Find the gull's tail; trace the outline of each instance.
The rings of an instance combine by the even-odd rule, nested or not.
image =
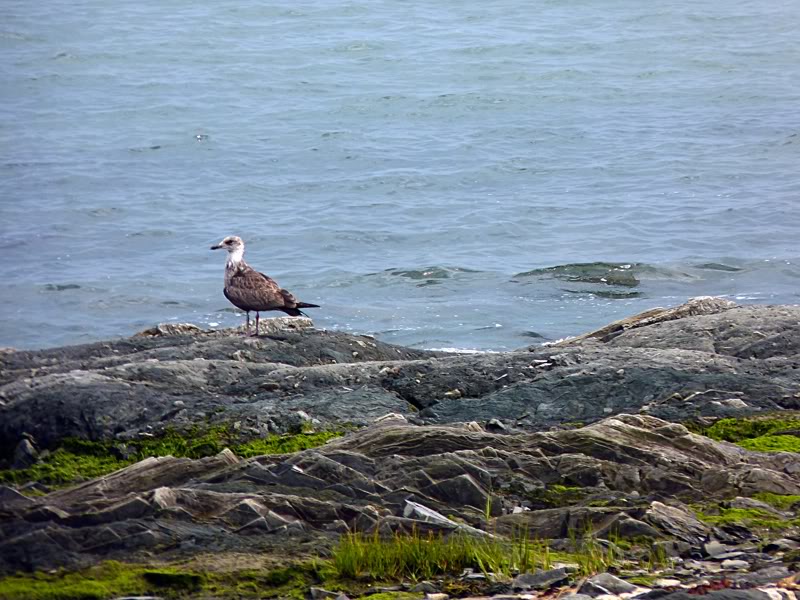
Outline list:
[[[294,308],[285,308],[283,309],[286,314],[290,316],[304,316],[308,317],[308,315],[299,309],[304,308],[317,308],[321,306],[309,303],[301,302],[297,302]]]

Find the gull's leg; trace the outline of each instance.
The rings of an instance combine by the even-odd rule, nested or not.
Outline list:
[[[250,330],[250,321],[249,312],[251,311],[246,311],[246,319],[247,317],[246,324],[246,331],[247,332],[244,334],[249,336]]]
[[[256,329],[255,336],[258,337],[259,333],[259,313],[260,312],[256,311]]]

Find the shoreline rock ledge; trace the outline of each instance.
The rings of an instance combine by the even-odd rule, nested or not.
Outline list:
[[[678,423],[701,417],[733,417],[785,409],[800,409],[800,306],[740,306],[715,298],[698,298],[676,308],[649,311],[572,340],[505,353],[453,354],[397,347],[365,336],[313,329],[307,319],[275,319],[270,333],[258,338],[240,337],[237,330],[203,331],[193,326],[162,325],[131,338],[44,350],[7,352],[0,357],[0,457],[10,457],[26,432],[43,448],[54,448],[62,438],[127,439],[161,430],[236,421],[254,434],[295,432],[300,417],[322,427],[363,426],[388,413],[397,413],[417,424],[488,423],[494,419],[511,428],[536,431],[569,423],[587,424],[615,414],[646,414]]]
[[[426,532],[500,536],[521,530],[564,550],[579,531],[627,548],[645,540],[673,563],[671,574],[682,581],[715,573],[773,570],[761,583],[786,579],[796,570],[800,545],[800,497],[800,453],[754,452],[692,432],[692,422],[707,426],[717,418],[779,413],[796,416],[800,406],[800,306],[738,306],[720,299],[699,298],[675,308],[649,311],[572,340],[512,352],[463,355],[401,348],[364,336],[318,330],[298,321],[283,329],[278,319],[261,338],[243,338],[234,331],[203,331],[193,326],[161,326],[127,339],[45,350],[3,352],[0,365],[0,469],[35,464],[37,452],[51,452],[69,438],[121,444],[170,432],[231,425],[245,440],[312,430],[344,433],[321,446],[289,454],[242,457],[228,449],[203,458],[151,457],[104,476],[32,497],[0,485],[0,575],[25,570],[84,567],[108,559],[148,562],[184,561],[202,556],[251,556],[256,552],[287,558],[326,554],[344,532]],[[750,525],[725,521],[728,516],[759,515]]]

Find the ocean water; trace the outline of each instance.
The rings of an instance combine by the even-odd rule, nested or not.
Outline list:
[[[305,301],[323,305],[309,311],[318,327],[358,332],[414,347],[502,350],[572,335],[647,308],[677,304],[695,295],[715,294],[745,303],[800,302],[800,12],[796,0],[668,0],[658,3],[618,0],[466,3],[308,0],[288,3],[65,0],[5,0],[0,7],[0,346],[36,348],[128,335],[161,321],[193,322],[208,327],[228,327],[243,321],[222,296],[223,256],[208,249],[226,235],[239,234],[247,243],[247,260]]]

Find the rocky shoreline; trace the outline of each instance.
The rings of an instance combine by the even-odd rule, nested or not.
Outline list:
[[[704,297],[673,309],[649,311],[578,338],[508,353],[457,355],[395,347],[365,336],[315,330],[306,319],[275,320],[260,338],[243,338],[234,331],[207,332],[192,326],[160,326],[128,339],[38,351],[2,351],[0,359],[0,469],[0,573],[16,586],[27,585],[15,572],[80,572],[108,561],[174,568],[188,578],[157,584],[141,573],[144,591],[166,597],[329,597],[420,598],[427,595],[510,597],[580,594],[572,600],[607,596],[679,599],[688,593],[741,598],[793,598],[800,558],[800,456],[793,445],[800,434],[800,306],[743,306]],[[345,578],[343,539],[381,553],[369,540],[483,539],[513,551],[521,533],[536,543],[538,562],[473,567],[421,577],[380,578],[375,571]],[[80,482],[24,481],[21,474],[40,473],[67,449],[82,448],[125,468]],[[324,433],[324,444],[288,454],[257,453],[263,440],[296,441]],[[257,571],[251,592],[209,587],[219,572]],[[179,438],[169,457],[151,449]],[[308,562],[334,565],[326,575]]]

